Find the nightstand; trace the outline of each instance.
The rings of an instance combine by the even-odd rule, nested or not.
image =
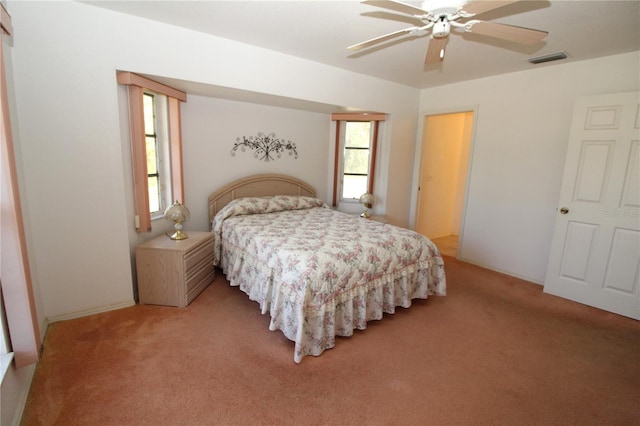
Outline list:
[[[368,218],[366,219],[372,220],[386,224],[389,224],[388,217],[384,215],[372,215]]]
[[[185,307],[213,281],[214,277],[213,254],[213,232],[187,232],[189,238],[182,240],[172,240],[165,234],[136,246],[136,266],[137,270],[139,302],[143,304],[149,304]]]

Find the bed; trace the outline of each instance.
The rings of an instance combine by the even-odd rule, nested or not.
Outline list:
[[[383,313],[393,314],[398,306],[409,308],[413,299],[447,294],[443,260],[437,248],[429,239],[410,230],[332,210],[318,198],[314,188],[301,180],[285,175],[263,174],[251,176],[231,183],[209,195],[209,217],[214,239],[214,263],[221,268],[231,285],[239,287],[252,300],[258,302],[262,313],[270,315],[269,330],[278,330],[295,343],[294,361],[299,364],[306,355],[318,356],[325,350],[334,347],[336,336],[351,336],[356,329],[365,329],[368,321],[383,319]]]

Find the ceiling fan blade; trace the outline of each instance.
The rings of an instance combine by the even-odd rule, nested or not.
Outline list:
[[[477,15],[483,13],[514,3],[521,0],[471,0],[462,7],[463,10],[468,13],[473,15]]]
[[[347,47],[347,49],[352,50],[359,50],[382,42],[399,36],[404,34],[409,33],[418,29],[417,27],[411,27],[404,29],[400,30],[367,40],[363,42],[352,45]]]
[[[469,21],[465,27],[465,31],[473,33],[492,37],[527,45],[533,45],[539,42],[545,37],[546,37],[549,32],[532,29],[484,21]]]
[[[444,57],[444,53],[448,39],[448,37],[442,37],[440,38],[431,38],[429,44],[427,52],[425,59],[425,64],[428,65],[438,63],[443,61]]]
[[[427,15],[428,11],[422,9],[408,4],[393,0],[366,0],[361,2],[364,4],[384,8],[414,16],[420,16]]]

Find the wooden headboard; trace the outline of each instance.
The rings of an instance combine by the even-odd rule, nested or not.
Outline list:
[[[208,198],[209,212],[209,227],[216,213],[221,209],[229,202],[237,198],[246,197],[281,195],[295,195],[316,197],[316,190],[312,186],[301,180],[290,176],[278,174],[257,174],[234,181],[213,192]]]

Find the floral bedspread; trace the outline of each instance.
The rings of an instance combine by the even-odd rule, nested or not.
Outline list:
[[[231,285],[240,287],[251,299],[259,303],[263,314],[270,313],[270,330],[281,330],[287,338],[295,342],[294,362],[299,363],[305,355],[318,355],[335,345],[335,336],[351,336],[354,329],[365,329],[368,321],[382,319],[384,313],[394,314],[396,306],[409,308],[412,299],[447,294],[443,260],[437,248],[429,239],[413,231],[331,210],[320,200],[308,197],[276,196],[234,200],[218,212],[213,221],[215,264],[221,267]]]

